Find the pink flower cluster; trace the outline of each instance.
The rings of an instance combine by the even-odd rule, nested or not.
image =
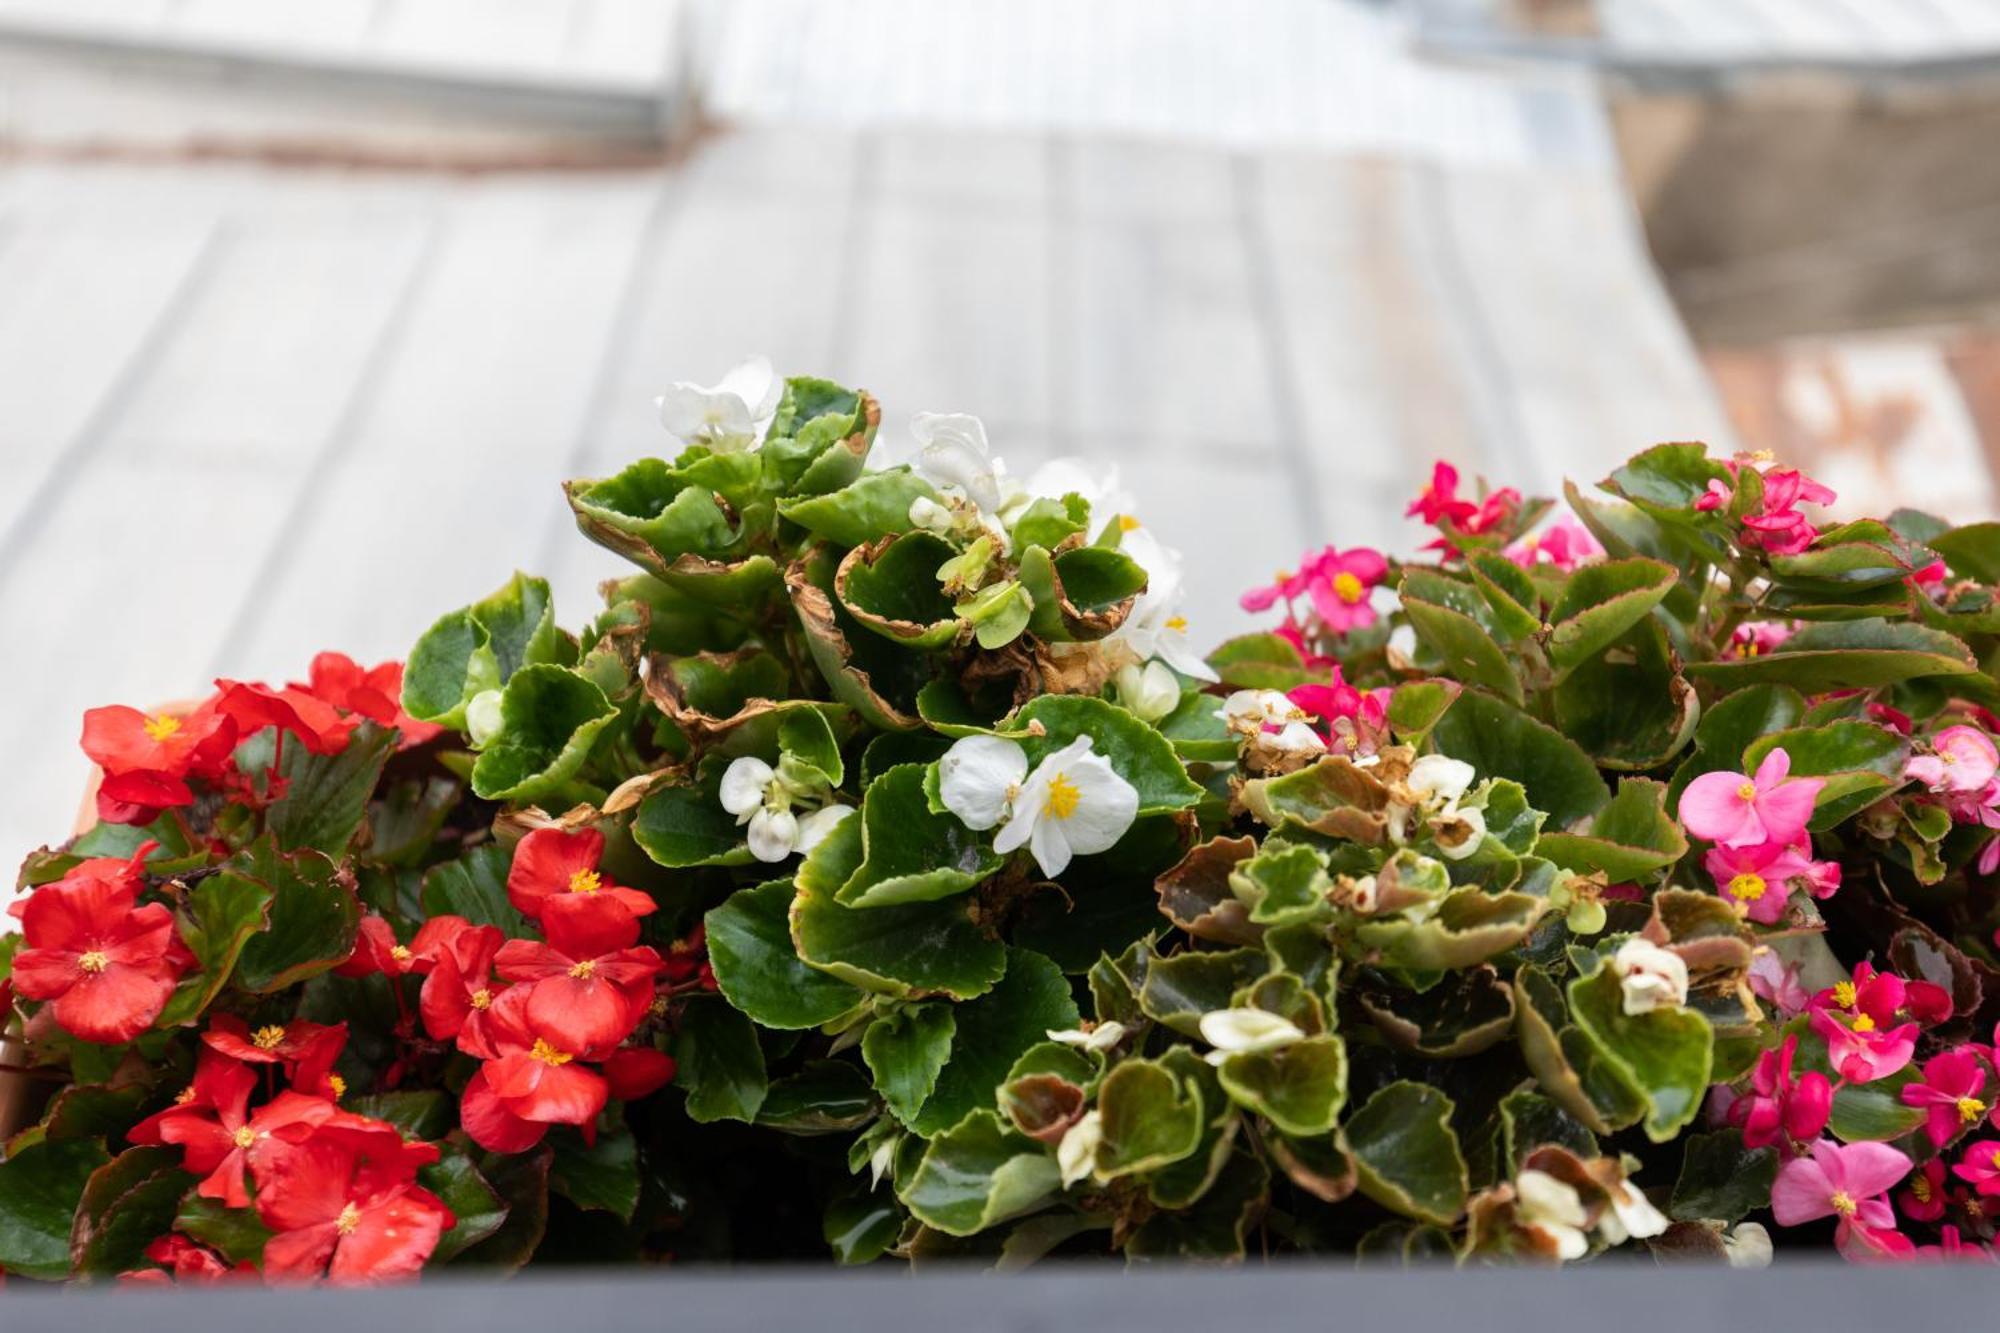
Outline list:
[[[1281,571],[1271,584],[1244,592],[1239,602],[1246,611],[1263,612],[1282,599],[1286,605],[1286,628],[1301,645],[1307,630],[1338,636],[1373,625],[1378,617],[1371,601],[1373,590],[1384,582],[1388,571],[1388,560],[1373,548],[1355,547],[1343,552],[1330,545],[1315,553],[1307,553],[1297,571]],[[1297,604],[1303,598],[1308,603],[1310,620],[1301,625]]]
[[[1768,926],[1783,919],[1792,887],[1803,887],[1816,898],[1829,897],[1840,885],[1840,865],[1813,860],[1806,826],[1826,779],[1813,777],[1790,778],[1790,755],[1780,746],[1766,756],[1753,776],[1735,772],[1713,772],[1696,777],[1681,794],[1679,816],[1687,832],[1714,844],[1703,860],[1721,895],[1749,919]]]
[[[1558,516],[1538,531],[1523,537],[1508,545],[1503,552],[1504,557],[1524,570],[1545,563],[1564,572],[1571,572],[1585,562],[1604,556],[1604,548],[1582,523],[1566,512]]]
[[[1353,757],[1373,754],[1390,739],[1386,707],[1392,691],[1387,688],[1364,690],[1345,682],[1339,662],[1331,662],[1331,682],[1299,685],[1287,694],[1293,703],[1320,723],[1331,751]]]
[[[1818,538],[1819,530],[1796,508],[1801,502],[1827,506],[1837,498],[1833,491],[1792,468],[1769,468],[1760,472],[1762,486],[1759,499],[1753,510],[1742,517],[1741,543],[1777,556],[1802,553]],[[1709,481],[1706,492],[1695,500],[1694,508],[1701,512],[1726,511],[1734,504],[1736,488],[1718,479]],[[1741,468],[1758,464],[1756,459],[1742,457],[1724,464],[1740,486]]]
[[[1434,464],[1432,480],[1406,510],[1406,517],[1417,517],[1434,526],[1447,526],[1462,534],[1476,536],[1489,532],[1511,517],[1523,500],[1518,490],[1508,487],[1489,492],[1477,503],[1458,495],[1459,474],[1452,465],[1441,460]],[[1432,545],[1434,549],[1453,549],[1448,533]]]
[[[1907,761],[1903,776],[1926,787],[1928,795],[1923,798],[1943,805],[1956,823],[1977,824],[1991,830],[2000,830],[2000,750],[1986,733],[1973,725],[1957,724],[1945,727],[1930,738],[1928,751],[1914,755]],[[2000,866],[2000,832],[1984,845],[1976,864],[1978,874],[1990,874]]]

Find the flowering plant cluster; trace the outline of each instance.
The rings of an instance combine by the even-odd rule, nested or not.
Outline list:
[[[1015,1268],[1052,1253],[1219,1259],[1288,1252],[1566,1262],[1624,1245],[1754,1264],[1780,1246],[1832,1244],[1853,1258],[1991,1258],[2000,1187],[1996,1053],[2000,690],[1981,666],[2000,645],[2000,524],[1955,529],[1916,513],[1825,527],[1822,487],[1763,462],[1662,445],[1556,508],[1505,489],[1469,495],[1444,464],[1410,511],[1435,531],[1421,562],[1328,546],[1244,598],[1279,623],[1198,655],[1180,613],[1181,566],[1108,478],[1070,464],[1010,475],[974,417],[919,415],[909,465],[869,466],[880,411],[869,395],[749,363],[712,388],[677,384],[659,404],[680,452],[565,487],[581,532],[636,565],[577,632],[558,628],[546,583],[522,575],[424,632],[401,667],[323,656],[289,688],[224,680],[198,705],[91,713],[83,744],[102,771],[92,828],[28,859],[0,964],[32,1110],[0,1160],[0,1267],[30,1279],[381,1281],[451,1266],[832,1256],[845,1263],[959,1257]]]

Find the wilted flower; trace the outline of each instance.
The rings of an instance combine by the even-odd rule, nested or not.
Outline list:
[[[1686,1004],[1689,981],[1687,965],[1678,954],[1660,947],[1636,935],[1621,945],[1611,959],[1611,965],[1620,979],[1623,1011],[1627,1016],[1638,1016],[1662,1007],[1680,1007]]]

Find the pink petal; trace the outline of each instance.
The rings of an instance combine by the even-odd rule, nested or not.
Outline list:
[[[1818,1145],[1815,1145],[1815,1157],[1796,1158],[1786,1163],[1780,1170],[1772,1189],[1772,1209],[1776,1221],[1782,1226],[1795,1226],[1831,1215],[1835,1210],[1831,1201],[1836,1188],[1817,1159]]]
[[[1800,778],[1761,792],[1754,803],[1756,813],[1762,823],[1766,837],[1773,842],[1790,843],[1798,839],[1805,831],[1819,793],[1826,784],[1823,778]]]
[[[1763,841],[1763,825],[1753,804],[1739,796],[1739,790],[1750,780],[1740,773],[1716,772],[1697,776],[1684,790],[1678,807],[1680,819],[1688,832],[1705,839],[1730,845]]]
[[[1791,763],[1788,752],[1782,747],[1777,747],[1767,754],[1754,774],[1754,783],[1761,793],[1769,790],[1784,782],[1790,773]]]
[[[1912,1160],[1902,1152],[1884,1143],[1858,1142],[1839,1149],[1842,1186],[1856,1201],[1869,1199],[1887,1192],[1908,1176],[1913,1166]]]

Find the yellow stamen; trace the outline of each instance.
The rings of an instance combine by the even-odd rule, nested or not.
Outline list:
[[[1964,1125],[1975,1124],[1987,1110],[1986,1104],[1978,1098],[1967,1096],[1959,1099],[1956,1105]]]
[[[1852,1025],[1852,1031],[1859,1033],[1868,1033],[1876,1030],[1876,1023],[1870,1015],[1864,1013],[1857,1016]]]
[[[559,1067],[570,1062],[574,1057],[570,1054],[553,1047],[545,1039],[537,1038],[529,1053],[531,1057],[552,1067]]]
[[[1852,1008],[1856,1002],[1857,994],[1855,985],[1850,981],[1840,981],[1833,987],[1835,1003],[1842,1008]]]
[[[104,951],[92,950],[83,953],[78,957],[77,964],[82,971],[89,973],[101,973],[108,967],[108,956]]]
[[[258,1049],[267,1051],[275,1049],[285,1038],[285,1028],[278,1025],[267,1025],[256,1030],[252,1035],[252,1042]]]
[[[345,1079],[337,1074],[329,1074],[326,1081],[334,1100],[338,1100],[344,1097],[347,1087]]]
[[[1766,892],[1767,884],[1763,877],[1753,872],[1745,872],[1735,876],[1728,882],[1727,889],[1731,896],[1742,902],[1753,902],[1761,899]]]
[[[1334,576],[1331,582],[1332,589],[1341,600],[1350,605],[1360,602],[1365,595],[1366,590],[1358,577],[1351,573],[1344,571]]]
[[[1058,773],[1050,779],[1043,812],[1057,819],[1068,819],[1074,814],[1080,799],[1080,791],[1064,774]]]
[[[588,979],[593,976],[595,969],[595,961],[587,959],[579,962],[572,966],[568,973],[571,978],[578,979]]]
[[[1830,1202],[1835,1211],[1843,1216],[1852,1217],[1858,1213],[1858,1204],[1846,1191],[1836,1191],[1831,1197]]]
[[[1758,449],[1747,453],[1748,461],[1759,464],[1768,464],[1775,461],[1775,452],[1769,449]]]
[[[493,996],[489,989],[483,987],[474,991],[470,997],[471,1007],[476,1010],[483,1010],[488,1008],[492,1002]]]
[[[1910,1183],[1910,1190],[1912,1197],[1920,1203],[1929,1203],[1933,1196],[1932,1186],[1927,1178],[1920,1174],[1912,1175]]]
[[[182,1089],[174,1098],[174,1104],[183,1106],[192,1102],[196,1096],[195,1088],[191,1085]]]
[[[1739,785],[1736,794],[1739,799],[1747,802],[1754,800],[1757,794],[1757,789],[1754,783],[1749,780]]]
[[[407,947],[399,944],[393,947],[390,951],[391,958],[399,962],[407,962],[413,956],[411,950]]]
[[[179,718],[165,715],[155,715],[144,719],[143,728],[148,736],[155,742],[163,742],[180,732],[183,724]]]
[[[1169,618],[1165,623],[1165,627],[1173,631],[1185,633],[1189,627],[1186,617],[1181,615],[1176,615]]]
[[[360,1211],[354,1203],[350,1202],[343,1207],[336,1221],[337,1231],[342,1235],[351,1234],[358,1227],[360,1220]]]
[[[237,1148],[246,1149],[252,1147],[257,1138],[256,1132],[246,1125],[236,1129],[232,1135],[232,1140]]]
[[[1117,521],[1121,532],[1128,532],[1138,529],[1141,525],[1140,521],[1132,515],[1126,514],[1120,514]]]
[[[569,891],[576,893],[592,893],[598,891],[602,885],[601,875],[596,870],[581,870],[573,873],[569,882]]]
[[[1285,584],[1293,578],[1293,572],[1282,568],[1275,573],[1273,580],[1274,584],[1281,585]]]

